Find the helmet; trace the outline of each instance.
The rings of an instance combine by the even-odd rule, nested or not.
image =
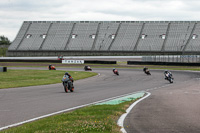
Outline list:
[[[65,75],[68,75],[70,73],[66,72],[65,71]]]
[[[115,68],[112,69],[115,70]]]
[[[163,71],[166,73],[169,71],[167,70]]]

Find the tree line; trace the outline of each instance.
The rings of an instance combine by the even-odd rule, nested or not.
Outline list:
[[[0,35],[0,45],[10,45],[11,44],[10,40],[6,37],[2,35],[1,37]]]

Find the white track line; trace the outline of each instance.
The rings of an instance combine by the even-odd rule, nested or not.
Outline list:
[[[24,121],[10,125],[3,127],[0,128],[0,131],[5,129],[21,125],[22,124],[23,124],[37,120],[48,117],[54,115],[62,113],[76,109],[84,107],[95,104],[103,102],[114,99],[121,97],[122,97],[133,94],[140,92],[142,91],[137,91],[139,92],[134,92],[118,96],[110,98],[103,100],[102,100],[95,102],[91,103],[78,106],[63,110],[49,114],[38,117]]]
[[[152,94],[148,92],[145,92],[148,94],[146,96],[138,100],[131,105],[126,111],[127,112],[123,114],[119,119],[117,123],[120,127],[121,125],[121,129],[122,133],[127,133],[125,129],[124,128],[123,124],[125,119],[128,114],[129,112],[130,114],[130,112],[135,105],[146,98]]]

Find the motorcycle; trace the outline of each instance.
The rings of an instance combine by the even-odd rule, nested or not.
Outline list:
[[[119,73],[117,69],[116,69],[112,71],[114,72],[113,73],[117,75],[119,75]]]
[[[55,66],[49,65],[48,69],[51,70],[56,70]]]
[[[62,81],[64,88],[64,89],[67,94],[69,90],[72,92],[74,91],[73,83],[72,82],[69,77],[70,76],[64,75],[61,81]]]
[[[171,83],[173,83],[174,78],[173,78],[171,74],[170,74],[168,75],[167,75],[165,79],[169,81]]]
[[[150,71],[147,69],[148,70],[144,71],[145,74],[150,75],[151,75]]]
[[[92,71],[91,67],[89,66],[85,66],[84,69],[86,71]]]

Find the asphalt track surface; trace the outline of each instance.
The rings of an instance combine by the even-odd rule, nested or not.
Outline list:
[[[121,95],[141,91],[148,91],[152,95],[138,104],[137,104],[125,120],[124,125],[127,132],[187,132],[200,132],[200,110],[199,101],[200,89],[199,84],[200,73],[176,71],[172,71],[175,81],[172,85],[164,79],[163,70],[151,70],[152,75],[150,76],[145,75],[141,70],[131,69],[119,69],[119,76],[114,75],[111,69],[101,69],[94,69],[93,72],[101,73],[100,75],[86,79],[80,80],[74,82],[75,90],[73,93],[65,93],[61,83],[50,85],[37,86],[17,88],[3,89],[0,90],[0,128],[6,126],[55,112],[66,109],[102,100]],[[64,70],[68,71],[71,70],[84,71],[80,68],[57,68],[57,70]],[[17,69],[45,69],[43,68],[14,68]]]

